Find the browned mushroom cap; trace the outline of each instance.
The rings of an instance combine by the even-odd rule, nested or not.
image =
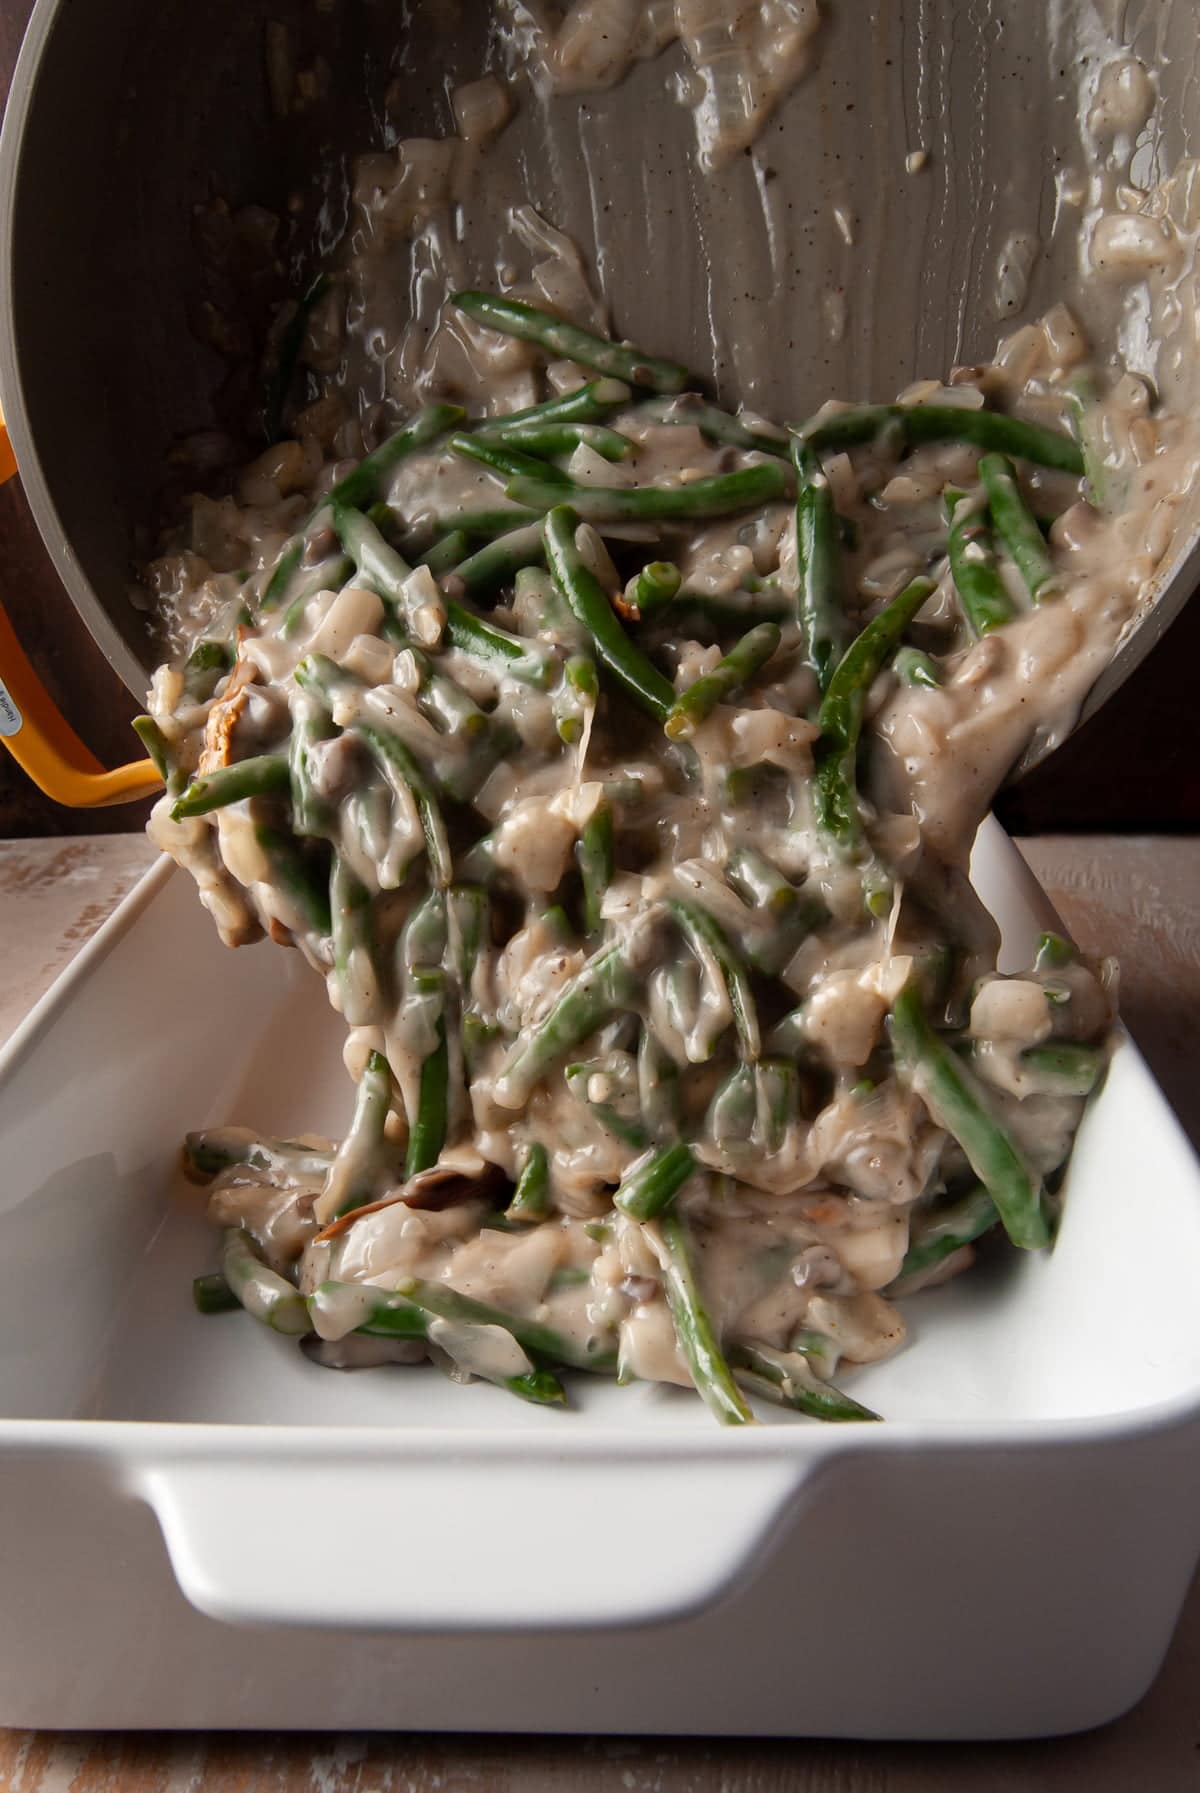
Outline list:
[[[480,1159],[478,1171],[452,1163],[439,1164],[414,1176],[386,1197],[355,1209],[337,1218],[315,1235],[311,1243],[321,1243],[339,1236],[360,1219],[397,1204],[424,1210],[440,1209],[467,1200],[490,1196],[507,1180],[498,1166]]]

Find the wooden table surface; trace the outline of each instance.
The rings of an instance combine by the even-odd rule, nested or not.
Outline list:
[[[1104,1730],[1073,1739],[1003,1746],[442,1736],[63,1735],[0,1730],[0,1793],[611,1793],[1024,1793],[1129,1793],[1195,1793],[1200,1787],[1200,1582],[1194,1587],[1159,1681],[1135,1712]],[[1115,953],[1122,962],[1123,1005],[1131,1028],[1199,1146],[1200,1117],[1196,1094],[1200,1057],[1200,842],[1157,838],[1046,837],[1021,846],[1080,945],[1093,954]],[[0,1042],[153,858],[141,836],[0,842]]]

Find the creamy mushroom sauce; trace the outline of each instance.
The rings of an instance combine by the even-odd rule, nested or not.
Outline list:
[[[346,1067],[355,1080],[385,1060],[390,1090],[385,1135],[261,1152],[234,1130],[207,1136],[226,1157],[209,1198],[215,1224],[245,1228],[267,1264],[307,1295],[318,1357],[341,1366],[433,1356],[496,1381],[522,1374],[530,1360],[503,1328],[432,1319],[425,1342],[360,1335],[379,1295],[417,1277],[553,1328],[581,1354],[615,1351],[623,1375],[690,1386],[695,1380],[667,1299],[669,1256],[661,1227],[615,1208],[614,1192],[674,1134],[690,1142],[695,1167],[675,1196],[716,1337],[773,1351],[791,1392],[895,1351],[906,1329],[893,1299],[968,1266],[970,1242],[905,1275],[906,1255],[976,1181],[960,1143],[935,1120],[925,1075],[893,1057],[888,1011],[915,981],[985,1112],[1006,1129],[1033,1182],[1057,1185],[1084,1102],[1025,1055],[1048,1042],[1106,1049],[1113,1012],[1112,969],[1058,960],[1007,978],[996,973],[997,933],[965,877],[973,836],[997,786],[1034,739],[1060,739],[1152,584],[1197,471],[1197,435],[1136,376],[1106,374],[1066,306],[1003,341],[991,362],[908,388],[899,404],[995,408],[1066,432],[1077,426],[1079,382],[1094,483],[1023,463],[1020,484],[1054,558],[1053,590],[1036,607],[1008,557],[1000,565],[1015,620],[974,639],[948,569],[944,490],[978,488],[978,451],[952,439],[903,451],[893,432],[823,459],[843,538],[841,583],[849,638],[921,573],[934,587],[905,638],[929,657],[934,683],[906,683],[887,665],[866,694],[857,803],[864,844],[850,853],[818,823],[813,780],[820,694],[797,616],[795,492],[712,522],[581,525],[575,548],[676,692],[692,685],[761,614],[782,617],[781,642],[764,667],[682,743],[669,740],[603,672],[596,702],[572,686],[566,662],[590,650],[587,633],[540,570],[508,579],[477,608],[543,659],[547,675],[532,683],[449,643],[446,600],[463,598],[462,581],[417,566],[404,588],[410,646],[365,569],[347,578],[326,501],[333,486],[387,434],[387,408],[356,411],[347,369],[382,227],[435,232],[453,208],[453,157],[425,142],[362,160],[340,276],[307,321],[304,361],[326,388],[220,500],[197,495],[148,574],[172,649],[150,692],[174,776],[148,827],[152,839],[193,875],[224,941],[237,947],[267,934],[306,956],[347,1021]],[[459,272],[450,248],[423,284],[440,283],[435,319],[388,344],[393,391],[493,418],[583,385],[595,374],[474,322],[447,302]],[[439,1019],[404,967],[406,926],[432,889],[426,827],[411,782],[386,774],[364,744],[364,727],[398,739],[442,797],[455,881],[488,888],[486,934],[472,955],[450,924],[439,969],[450,1095],[436,1167],[406,1179],[402,1168]],[[367,892],[369,922],[341,949],[311,916],[272,843],[289,836],[293,790],[175,820],[171,809],[186,781],[261,754],[286,754],[301,729],[314,729],[308,776],[325,820],[297,843],[307,875]],[[633,449],[613,464],[583,444],[558,462],[576,487],[669,487],[774,461],[772,455],[713,443],[690,421],[686,395],[668,416],[633,393],[606,421]],[[394,468],[375,516],[410,564],[470,513],[505,509],[504,480],[438,442]],[[691,48],[701,8],[581,4],[539,43],[557,83],[601,85],[678,32]],[[598,329],[606,319],[571,243],[528,209],[513,221],[527,267],[505,269],[504,291]],[[1097,189],[1090,222],[1095,265],[1147,275],[1156,231],[1159,296],[1183,280],[1168,197],[1137,212],[1111,185]],[[523,1053],[586,963],[615,948],[629,980],[587,1034],[524,1076]],[[615,867],[590,931],[584,930],[578,851],[589,822],[606,807],[614,817]],[[680,930],[676,902],[699,903],[748,966],[756,1013],[748,1028],[718,955]],[[1096,91],[1093,131],[1134,130],[1148,103],[1133,73],[1117,71]],[[630,620],[625,581],[662,558],[678,564],[683,592],[654,615]],[[765,861],[805,920],[790,940],[736,869],[747,852]],[[504,1218],[512,1187],[538,1147],[549,1163],[547,1217]],[[263,611],[268,582],[298,535],[305,598]],[[465,139],[504,123],[493,93],[478,91],[458,109]],[[237,654],[206,690],[189,656],[214,640]],[[322,694],[294,675],[315,654],[341,669]],[[622,28],[611,44],[575,32],[600,12]],[[864,884],[865,862],[885,870],[884,897]],[[741,424],[783,442],[775,424],[743,414]],[[792,1069],[771,1098],[768,1070],[783,1059]]]

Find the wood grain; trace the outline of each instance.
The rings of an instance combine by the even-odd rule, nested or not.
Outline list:
[[[852,1743],[382,1735],[73,1735],[0,1731],[0,1793],[1032,1793],[1129,1793],[1195,1793],[1200,1786],[1200,1590],[1194,1586],[1159,1680],[1137,1710],[1116,1724],[1082,1737],[1014,1745],[863,1745]],[[1195,1087],[1200,1067],[1200,843],[1178,839],[1056,838],[1026,842],[1022,848],[1072,933],[1088,951],[1121,958],[1126,1011],[1140,1044],[1200,1143]],[[53,968],[57,970],[147,862],[147,843],[138,836],[103,840],[14,843],[0,850],[0,1041],[17,1005],[2,998],[18,976],[32,999]]]

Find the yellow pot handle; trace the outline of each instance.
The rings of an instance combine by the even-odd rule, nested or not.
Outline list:
[[[108,772],[59,714],[24,652],[0,602],[0,741],[33,781],[52,800],[69,807],[100,807],[141,799],[161,789],[162,780],[150,759],[140,759]],[[0,485],[17,473],[16,460],[0,413]]]

